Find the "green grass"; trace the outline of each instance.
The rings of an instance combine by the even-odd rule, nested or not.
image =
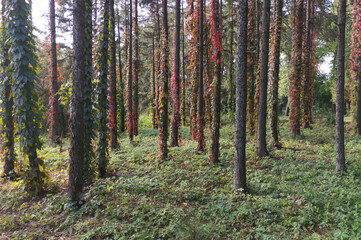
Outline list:
[[[247,144],[247,155],[248,179],[250,194],[245,196],[233,191],[234,129],[231,119],[225,119],[227,124],[221,128],[221,163],[217,166],[209,166],[208,154],[196,154],[197,143],[189,140],[189,128],[182,128],[183,146],[171,149],[169,162],[161,163],[158,159],[158,130],[142,129],[131,145],[125,135],[121,135],[121,148],[111,153],[109,171],[112,175],[105,179],[98,179],[91,185],[86,187],[84,195],[86,202],[80,210],[76,211],[67,204],[66,190],[67,180],[68,152],[59,153],[59,149],[45,145],[40,155],[44,157],[52,182],[49,193],[34,197],[23,192],[21,181],[0,180],[0,233],[13,239],[197,239],[361,239],[361,163],[361,137],[346,134],[347,172],[343,174],[335,173],[334,146],[334,127],[318,119],[311,130],[304,130],[302,138],[288,136],[287,119],[281,119],[281,138],[284,148],[277,150],[270,149],[272,156],[260,159],[255,156],[256,146],[255,138],[249,137]],[[144,117],[144,127],[149,125],[148,119]],[[63,148],[67,149],[69,145],[68,141]],[[207,129],[207,140],[210,134]]]

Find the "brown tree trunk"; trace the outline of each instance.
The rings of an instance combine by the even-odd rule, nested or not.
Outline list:
[[[180,50],[180,0],[176,0],[175,11],[175,21],[174,42],[173,71],[171,83],[172,87],[173,107],[173,119],[172,124],[171,143],[171,147],[179,146],[179,129],[181,124],[180,107]]]
[[[212,102],[212,112],[213,114],[211,131],[212,137],[210,160],[212,164],[217,164],[219,161],[219,144],[221,117],[221,92],[222,70],[222,63],[221,40],[221,28],[219,2],[218,0],[211,0],[210,6],[211,10],[210,17],[211,17],[212,29],[211,28],[212,44],[215,51],[212,53],[216,60],[215,65],[215,71],[216,81],[214,86],[214,90]]]
[[[58,90],[58,86],[57,59],[56,33],[55,20],[55,0],[50,0],[50,22],[51,44],[51,110],[50,130],[49,128],[50,136],[50,144],[59,143],[60,134],[59,129],[59,95],[57,94]]]
[[[204,99],[203,73],[203,43],[204,45],[203,38],[203,16],[204,18],[203,11],[203,0],[199,0],[198,4],[199,14],[199,41],[198,45],[199,51],[198,49],[199,59],[199,63],[198,96],[198,110],[197,123],[198,127],[197,132],[197,136],[198,144],[197,151],[205,151],[205,147],[204,126],[205,121],[204,118],[205,113],[204,115],[205,110],[204,108],[205,104]]]
[[[237,189],[241,188],[245,191],[247,191],[246,173],[246,125],[247,103],[247,24],[248,0],[238,0],[238,23],[237,42],[238,40],[237,49],[237,57],[236,61],[237,65],[236,92],[236,100],[235,139],[235,150],[234,173],[234,188]]]
[[[266,138],[266,130],[267,108],[267,95],[268,73],[268,67],[269,41],[270,19],[270,0],[263,0],[262,24],[262,44],[260,74],[260,95],[258,119],[258,125],[257,152],[258,156],[262,157],[263,156],[268,155],[267,145]]]
[[[134,136],[133,125],[134,121],[133,120],[133,89],[132,68],[133,70],[132,64],[133,60],[132,53],[132,23],[132,0],[130,0],[129,23],[129,37],[128,50],[128,54],[127,58],[128,62],[127,91],[126,90],[127,97],[126,95],[127,101],[127,129],[129,140],[132,141]]]
[[[135,55],[133,61],[133,132],[134,136],[138,136],[138,130],[139,108],[139,68],[140,64],[139,45],[139,39],[138,18],[138,0],[134,0],[134,8],[133,23],[134,45],[134,49]]]
[[[120,27],[120,15],[118,12],[118,34],[119,46],[119,50],[118,54],[119,54],[118,58],[119,70],[119,107],[120,115],[119,119],[120,121],[119,128],[120,132],[124,132],[125,130],[125,115],[124,96],[124,86],[122,70],[122,61],[121,46]]]
[[[109,0],[109,7],[110,7],[109,11],[110,15],[109,34],[110,55],[109,64],[110,62],[109,69],[110,80],[109,83],[109,97],[108,95],[109,103],[109,119],[110,141],[110,146],[113,150],[118,147],[117,132],[117,102],[116,98],[117,94],[116,69],[116,52],[115,29],[115,17],[114,4],[114,0]]]
[[[346,10],[347,0],[339,0],[338,19],[338,34],[337,41],[338,39],[337,58],[337,84],[336,89],[337,93],[336,98],[336,171],[346,171],[345,158],[344,135],[344,95],[345,73],[345,36],[346,14]]]
[[[270,109],[271,129],[272,145],[275,147],[280,147],[279,138],[278,122],[279,104],[278,100],[279,82],[280,63],[281,43],[282,19],[283,0],[276,0],[274,3],[274,20],[272,26],[272,42],[271,44],[272,48],[271,52],[272,52],[270,63],[270,102],[271,106]]]
[[[70,120],[71,131],[70,136],[70,162],[69,171],[68,192],[71,202],[79,202],[81,199],[83,184],[82,170],[83,172],[84,150],[84,100],[83,96],[84,90],[85,68],[85,34],[86,36],[85,27],[85,1],[81,0],[74,0],[73,21],[74,26],[73,35],[74,63],[73,70],[72,93],[71,115]]]

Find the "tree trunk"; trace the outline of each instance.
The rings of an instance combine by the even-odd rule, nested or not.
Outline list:
[[[290,131],[292,135],[301,135],[300,129],[301,111],[300,99],[301,95],[302,73],[302,50],[303,34],[304,0],[297,0],[295,3],[295,18],[293,26],[293,37],[291,65],[290,84],[289,88],[290,96],[290,108],[289,121]]]
[[[113,150],[118,147],[117,132],[117,97],[117,92],[116,69],[116,52],[115,29],[115,17],[114,4],[114,0],[109,0],[109,12],[110,16],[109,29],[109,49],[110,47],[109,56],[109,76],[110,81],[109,84],[109,93],[108,97],[109,101],[109,119],[110,141],[110,146]]]
[[[215,67],[215,72],[216,80],[213,91],[212,108],[212,112],[213,114],[211,131],[212,137],[210,160],[212,164],[217,164],[219,161],[219,144],[221,117],[221,91],[222,71],[222,67],[221,36],[222,38],[221,28],[219,2],[218,0],[211,0],[210,6],[211,10],[210,16],[211,20],[211,25],[212,47],[215,51],[211,54],[216,58]]]
[[[266,138],[266,130],[267,108],[267,95],[268,73],[268,65],[269,43],[270,16],[270,0],[263,0],[262,24],[262,50],[261,55],[260,90],[260,95],[258,119],[258,125],[257,152],[258,156],[262,157],[263,156],[268,155],[267,145]]]
[[[198,4],[199,14],[199,40],[198,45],[199,63],[198,96],[198,108],[197,125],[198,123],[197,136],[198,144],[197,151],[201,151],[204,152],[205,150],[204,127],[204,115],[205,110],[204,108],[205,104],[204,99],[203,73],[203,43],[204,45],[203,38],[203,16],[204,18],[203,11],[204,7],[203,4],[203,0],[199,0]]]
[[[82,197],[83,180],[82,175],[83,171],[84,149],[84,95],[83,97],[84,90],[85,68],[85,51],[86,53],[85,44],[85,1],[81,0],[74,0],[73,21],[74,26],[73,35],[74,62],[72,88],[72,98],[70,122],[71,129],[70,140],[70,162],[69,171],[68,192],[71,202],[79,202]]]
[[[238,40],[237,49],[237,61],[236,59],[237,67],[236,90],[236,105],[235,134],[235,150],[234,173],[234,185],[235,189],[241,188],[245,191],[247,191],[246,174],[246,125],[247,103],[247,16],[248,0],[238,0],[238,23],[237,42]]]
[[[134,7],[133,24],[134,44],[133,49],[134,47],[135,55],[133,61],[133,125],[132,123],[133,131],[133,135],[136,136],[138,135],[139,103],[139,68],[140,64],[139,45],[139,39],[138,18],[138,0],[134,0]]]
[[[185,69],[186,62],[185,57],[185,41],[184,24],[185,20],[184,19],[184,14],[183,1],[182,4],[182,20],[183,18],[182,25],[182,66],[182,105],[182,123],[185,127],[186,123],[186,88]]]
[[[125,130],[125,115],[124,96],[124,86],[122,70],[122,59],[121,48],[120,21],[120,14],[118,13],[118,30],[119,50],[118,54],[119,76],[119,105],[118,103],[119,109],[119,119],[120,123],[119,124],[119,128],[120,132],[124,132]]]
[[[14,103],[11,89],[12,87],[11,78],[9,74],[6,70],[10,64],[10,60],[8,56],[9,46],[6,41],[7,37],[6,32],[2,30],[2,49],[0,50],[1,56],[1,64],[2,68],[1,73],[1,82],[3,86],[1,93],[2,105],[3,123],[2,135],[4,136],[2,139],[3,143],[2,146],[2,150],[4,153],[4,176],[8,176],[14,169],[15,162],[14,145],[14,124],[13,109]],[[6,16],[6,0],[2,0],[2,26],[5,30]]]
[[[174,39],[174,43],[173,72],[171,82],[172,87],[173,107],[173,119],[172,124],[171,143],[171,147],[179,146],[179,129],[181,124],[180,107],[180,0],[176,0],[175,13],[175,24]]]
[[[272,41],[271,45],[272,47],[271,54],[272,52],[270,63],[270,95],[271,93],[270,99],[271,108],[270,106],[271,131],[272,143],[273,147],[280,147],[279,138],[278,120],[279,106],[278,96],[279,86],[280,59],[281,47],[281,40],[282,22],[282,18],[283,0],[276,0],[274,3],[274,20],[272,26]]]
[[[337,83],[336,90],[337,88],[336,103],[336,171],[346,171],[345,158],[344,135],[344,94],[345,72],[345,36],[346,14],[346,6],[347,0],[339,0],[338,19],[338,34],[337,41],[338,39],[337,58]]]
[[[311,73],[312,69],[311,68],[311,49],[312,45],[311,38],[311,0],[307,0],[306,7],[306,41],[304,53],[304,72],[305,70],[304,77],[304,84],[302,104],[303,112],[303,127],[306,128],[310,128],[310,116],[309,107],[310,95]]]
[[[132,53],[132,24],[133,26],[132,19],[132,0],[130,0],[130,5],[129,3],[130,8],[129,15],[129,33],[128,54],[127,58],[128,62],[128,68],[127,75],[128,73],[127,80],[127,89],[126,94],[127,102],[127,128],[128,136],[130,141],[133,141],[134,132],[133,129],[133,122],[134,124],[133,117],[133,89],[132,68],[133,70],[132,64],[133,60]]]
[[[161,76],[161,80],[160,103],[161,101],[160,108],[160,128],[159,130],[160,134],[159,139],[161,140],[160,147],[161,159],[164,161],[168,159],[168,152],[169,152],[167,144],[168,138],[168,91],[169,85],[168,87],[169,64],[168,57],[169,59],[168,32],[168,17],[167,4],[167,0],[162,0],[162,18],[163,22],[162,31],[162,53]]]
[[[56,32],[55,21],[55,0],[50,0],[50,22],[51,44],[51,96],[50,100],[51,104],[50,127],[49,131],[50,135],[50,144],[59,143],[60,134],[59,129],[59,96],[57,93],[58,89],[57,57]]]

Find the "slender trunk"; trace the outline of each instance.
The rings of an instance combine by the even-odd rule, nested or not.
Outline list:
[[[162,52],[161,75],[161,82],[160,103],[161,101],[160,108],[160,128],[159,130],[160,134],[159,139],[161,140],[160,144],[160,148],[161,158],[164,161],[168,159],[168,152],[169,152],[167,144],[168,138],[168,87],[169,63],[168,59],[169,55],[168,36],[168,17],[167,4],[167,0],[162,0],[162,20],[163,24],[162,29]]]
[[[203,11],[204,7],[203,4],[203,0],[199,0],[199,6],[198,4],[199,12],[199,41],[198,45],[199,49],[198,51],[199,57],[199,66],[198,99],[198,114],[197,119],[198,129],[197,134],[198,146],[197,151],[205,151],[204,125],[204,105],[205,107],[204,98],[203,73],[203,43],[204,45],[203,38]]]
[[[258,125],[257,152],[258,156],[262,157],[268,154],[267,148],[266,135],[266,130],[267,108],[267,94],[268,74],[268,70],[269,40],[270,18],[270,0],[263,0],[262,24],[262,47],[261,58],[260,87],[260,91],[258,121]]]
[[[132,4],[132,0],[130,0],[130,5],[129,3],[130,8],[129,15],[129,33],[128,54],[127,58],[128,62],[128,68],[127,75],[128,73],[127,80],[127,90],[126,94],[127,102],[127,128],[128,136],[130,141],[133,141],[134,132],[133,129],[133,122],[134,124],[133,117],[133,94],[132,63],[132,58],[133,60],[132,53]]]
[[[234,38],[234,22],[233,5],[230,5],[231,14],[231,18],[230,37],[230,44],[229,42],[230,48],[229,66],[228,71],[229,90],[228,99],[228,106],[229,112],[235,113],[235,89],[233,76],[234,68],[234,54],[233,50]]]
[[[122,60],[121,47],[120,28],[120,14],[118,13],[118,30],[119,50],[118,54],[119,74],[119,108],[120,116],[119,118],[120,122],[119,127],[120,132],[124,132],[125,130],[125,115],[124,96],[124,86],[122,70]]]
[[[182,123],[185,127],[186,123],[186,88],[185,69],[186,62],[185,57],[185,41],[184,24],[185,20],[184,19],[184,15],[183,0],[182,3],[182,44],[182,85],[182,108]]]
[[[155,102],[156,96],[156,79],[155,74],[156,76],[155,61],[155,35],[153,31],[152,38],[152,76],[152,98],[153,100],[151,104],[152,106],[152,125],[154,129],[157,129],[156,112],[156,106]]]
[[[74,0],[73,21],[74,26],[73,35],[74,63],[72,87],[72,98],[70,122],[71,129],[70,148],[70,162],[69,171],[68,192],[71,202],[78,202],[81,200],[83,184],[83,180],[82,176],[83,170],[84,148],[84,99],[83,94],[84,90],[85,68],[85,57],[86,53],[85,44],[86,39],[85,26],[85,1],[81,0]]]
[[[139,39],[138,18],[138,0],[134,0],[134,8],[133,23],[134,45],[134,47],[133,45],[135,55],[133,61],[133,125],[132,123],[134,137],[138,135],[139,103],[139,68],[140,64],[139,45]]]
[[[59,96],[57,93],[58,89],[57,57],[56,32],[55,21],[55,0],[50,0],[50,22],[51,44],[51,96],[50,100],[51,104],[50,129],[49,128],[50,138],[50,144],[59,143],[60,134],[59,131]]]
[[[211,30],[212,39],[212,43],[214,50],[213,55],[216,60],[215,65],[215,69],[216,81],[214,86],[214,90],[212,102],[212,110],[213,114],[211,131],[212,137],[210,160],[212,164],[217,164],[219,161],[219,146],[220,128],[221,120],[220,122],[221,112],[221,91],[222,71],[222,67],[221,36],[221,27],[219,5],[219,0],[211,0],[210,6],[211,10],[210,16],[212,29]]]
[[[311,43],[312,45],[311,38],[311,0],[307,0],[306,7],[306,41],[304,55],[304,62],[305,60],[304,67],[304,84],[302,104],[303,110],[303,127],[306,128],[310,128],[310,120],[309,103],[310,93],[311,73],[312,69],[311,68]]]
[[[115,29],[115,17],[114,4],[114,0],[109,0],[109,15],[110,19],[109,26],[109,45],[110,49],[109,60],[110,65],[109,66],[109,93],[108,97],[109,101],[109,119],[110,141],[110,146],[113,150],[118,147],[117,132],[117,126],[118,128],[117,119],[117,92],[116,69],[116,52]]]
[[[175,19],[174,43],[173,72],[171,82],[172,87],[173,107],[173,119],[172,124],[171,143],[171,147],[179,146],[179,129],[181,124],[180,107],[180,0],[176,0]]]
[[[234,188],[237,189],[241,188],[245,191],[247,191],[246,174],[246,125],[247,103],[247,16],[248,0],[238,0],[238,22],[237,43],[237,61],[236,59],[237,67],[236,90],[236,105],[235,134],[235,150],[234,173]]]
[[[301,93],[302,73],[302,52],[303,30],[304,0],[297,0],[295,3],[295,17],[293,31],[293,40],[292,53],[291,64],[290,85],[289,89],[290,95],[290,110],[289,119],[290,131],[292,135],[300,135],[300,124],[301,114],[300,97]]]
[[[345,73],[345,36],[346,14],[346,8],[347,0],[339,0],[338,19],[338,36],[337,59],[337,84],[336,88],[337,93],[336,98],[336,171],[346,171],[345,158],[344,135],[344,95]]]
[[[274,3],[274,19],[272,27],[272,42],[271,44],[272,48],[271,52],[272,52],[270,63],[270,95],[271,93],[270,100],[271,105],[270,110],[270,115],[271,123],[270,125],[271,129],[272,145],[275,147],[280,147],[279,138],[278,117],[279,109],[278,95],[279,87],[280,58],[281,48],[281,40],[282,22],[282,18],[283,0],[276,0]]]

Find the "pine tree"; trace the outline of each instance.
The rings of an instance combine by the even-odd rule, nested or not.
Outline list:
[[[132,63],[133,69],[133,92],[132,97],[133,95],[133,102],[132,100],[133,106],[132,115],[133,119],[132,120],[133,122],[132,127],[133,135],[136,136],[138,135],[138,130],[139,108],[139,75],[140,63],[139,42],[139,37],[138,16],[138,0],[134,0],[133,24],[134,46],[133,45],[134,52],[133,65]]]

